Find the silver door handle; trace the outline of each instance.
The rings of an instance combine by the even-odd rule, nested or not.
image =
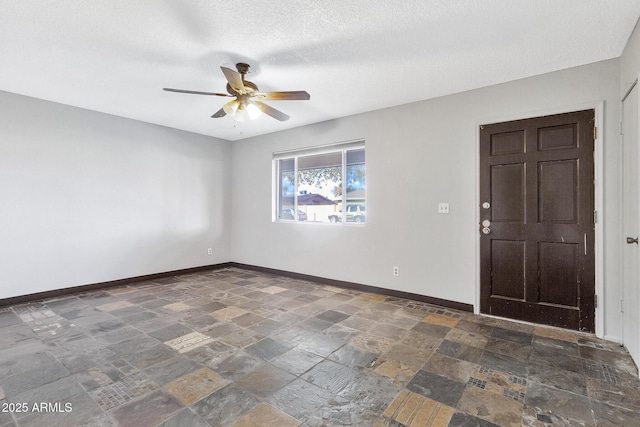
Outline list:
[[[635,238],[629,237],[626,238],[626,243],[629,244],[634,244],[632,243],[638,244],[638,237]]]

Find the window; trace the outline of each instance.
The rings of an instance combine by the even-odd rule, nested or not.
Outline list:
[[[365,150],[363,141],[274,154],[274,162],[276,177],[276,220],[283,221],[326,223],[364,223],[366,219],[365,186]]]

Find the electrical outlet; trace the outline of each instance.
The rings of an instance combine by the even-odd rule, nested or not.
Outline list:
[[[395,266],[393,268],[393,276],[399,276],[399,267]]]
[[[213,253],[213,252],[212,248],[209,248],[208,247],[207,252],[210,257]]]
[[[449,203],[439,203],[438,208],[438,213],[443,214],[448,214],[449,212]]]

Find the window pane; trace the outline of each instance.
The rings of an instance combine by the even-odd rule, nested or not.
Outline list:
[[[358,150],[353,150],[347,151],[347,164],[364,164],[365,162],[365,150],[363,149],[356,149]]]
[[[365,200],[365,189],[366,185],[365,172],[365,149],[354,150],[348,151],[346,157],[346,211],[346,222],[365,222],[366,217]]]
[[[300,157],[299,158],[298,166],[299,170],[317,168],[341,167],[342,163],[342,152],[334,152],[332,153],[328,153],[316,155]]]
[[[278,220],[295,220],[294,214],[295,210],[294,201],[295,188],[294,173],[294,159],[283,159],[278,161],[278,193]]]
[[[330,217],[336,213],[337,200],[341,200],[342,184],[342,151],[324,154],[298,157],[298,184],[297,201],[299,210],[306,215],[306,220],[314,222],[330,222]]]

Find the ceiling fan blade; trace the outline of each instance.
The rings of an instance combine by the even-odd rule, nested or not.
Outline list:
[[[241,94],[245,94],[245,88],[242,77],[239,73],[226,67],[222,66],[220,67],[223,72],[232,89]]]
[[[259,93],[253,95],[259,98],[267,100],[310,100],[310,95],[305,91],[287,91],[283,92],[273,92]]]
[[[286,121],[291,117],[284,113],[272,107],[259,101],[254,101],[254,104],[258,106],[261,110],[264,113],[280,121]]]
[[[232,95],[222,93],[218,93],[206,92],[196,91],[186,90],[167,88],[163,88],[163,90],[171,92],[183,93],[190,94],[209,95],[218,96],[229,97]]]
[[[213,118],[220,118],[225,116],[226,114],[226,113],[222,107],[220,110],[219,110],[210,117]]]

